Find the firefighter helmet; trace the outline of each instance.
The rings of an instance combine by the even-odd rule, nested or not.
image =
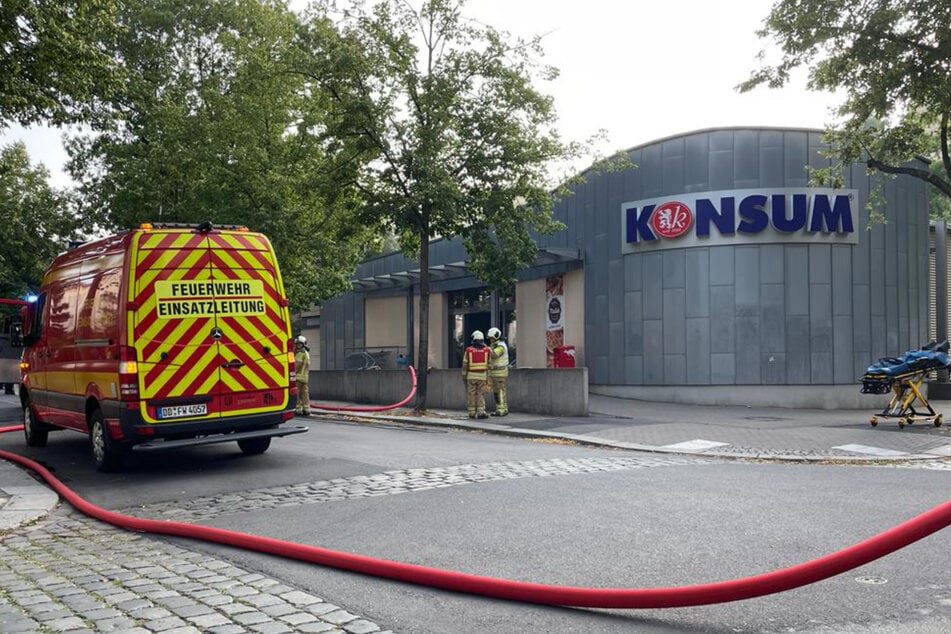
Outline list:
[[[473,332],[471,337],[473,341],[484,341],[484,336],[482,332],[478,330],[477,330]]]
[[[295,343],[303,345],[307,345],[307,340],[305,336],[301,335],[300,335],[295,339]]]
[[[491,339],[497,340],[501,338],[501,332],[498,328],[495,327],[488,329],[487,334],[488,338]]]

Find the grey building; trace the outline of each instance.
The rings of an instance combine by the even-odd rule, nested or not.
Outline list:
[[[558,361],[557,352],[573,348],[575,363],[587,366],[591,392],[651,400],[823,407],[869,407],[856,386],[866,366],[879,357],[897,355],[924,342],[928,332],[929,231],[927,186],[917,178],[869,176],[863,164],[851,165],[840,189],[810,188],[807,167],[827,166],[820,130],[733,128],[698,131],[659,140],[628,151],[636,168],[620,172],[591,172],[553,212],[567,227],[556,235],[538,237],[539,257],[533,265],[520,272],[516,286],[505,293],[492,293],[467,272],[465,251],[458,241],[440,241],[432,246],[433,296],[431,302],[430,367],[454,367],[458,348],[475,328],[502,327],[516,351],[517,367],[544,367]],[[323,304],[321,315],[321,369],[343,369],[356,352],[380,353],[380,360],[412,350],[418,298],[414,293],[418,266],[397,253],[365,261],[356,272],[354,290]],[[882,180],[885,222],[869,224],[868,200],[875,179]]]

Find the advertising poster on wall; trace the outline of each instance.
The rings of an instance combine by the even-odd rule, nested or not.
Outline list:
[[[564,344],[564,275],[557,275],[546,278],[546,367],[554,367],[554,349]]]

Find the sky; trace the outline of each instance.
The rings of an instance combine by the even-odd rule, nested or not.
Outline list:
[[[604,153],[635,147],[668,136],[711,127],[736,126],[766,126],[821,128],[833,120],[829,109],[838,103],[832,94],[806,91],[804,74],[782,89],[758,88],[742,95],[734,89],[759,65],[756,56],[768,43],[755,36],[772,4],[769,0],[732,0],[726,3],[707,0],[627,0],[586,0],[579,2],[543,0],[468,0],[464,13],[496,28],[524,38],[542,34],[545,62],[560,69],[559,79],[536,87],[554,97],[561,135],[565,141],[582,141],[604,128],[608,139],[599,149]],[[16,127],[0,131],[0,145],[23,138],[34,163],[41,162],[51,171],[51,183],[59,188],[70,182],[62,167],[66,159],[58,131],[42,128],[25,130]]]

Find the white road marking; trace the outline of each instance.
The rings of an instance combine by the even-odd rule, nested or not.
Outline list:
[[[700,451],[729,445],[729,443],[710,441],[699,439],[663,446],[663,448],[667,449],[692,452],[690,451]]]
[[[951,457],[951,445],[946,445],[938,447],[922,452],[925,454],[939,456]]]
[[[908,455],[907,452],[903,452],[858,444],[848,444],[845,445],[833,447],[833,449],[843,450],[857,453],[881,456],[899,456]]]

